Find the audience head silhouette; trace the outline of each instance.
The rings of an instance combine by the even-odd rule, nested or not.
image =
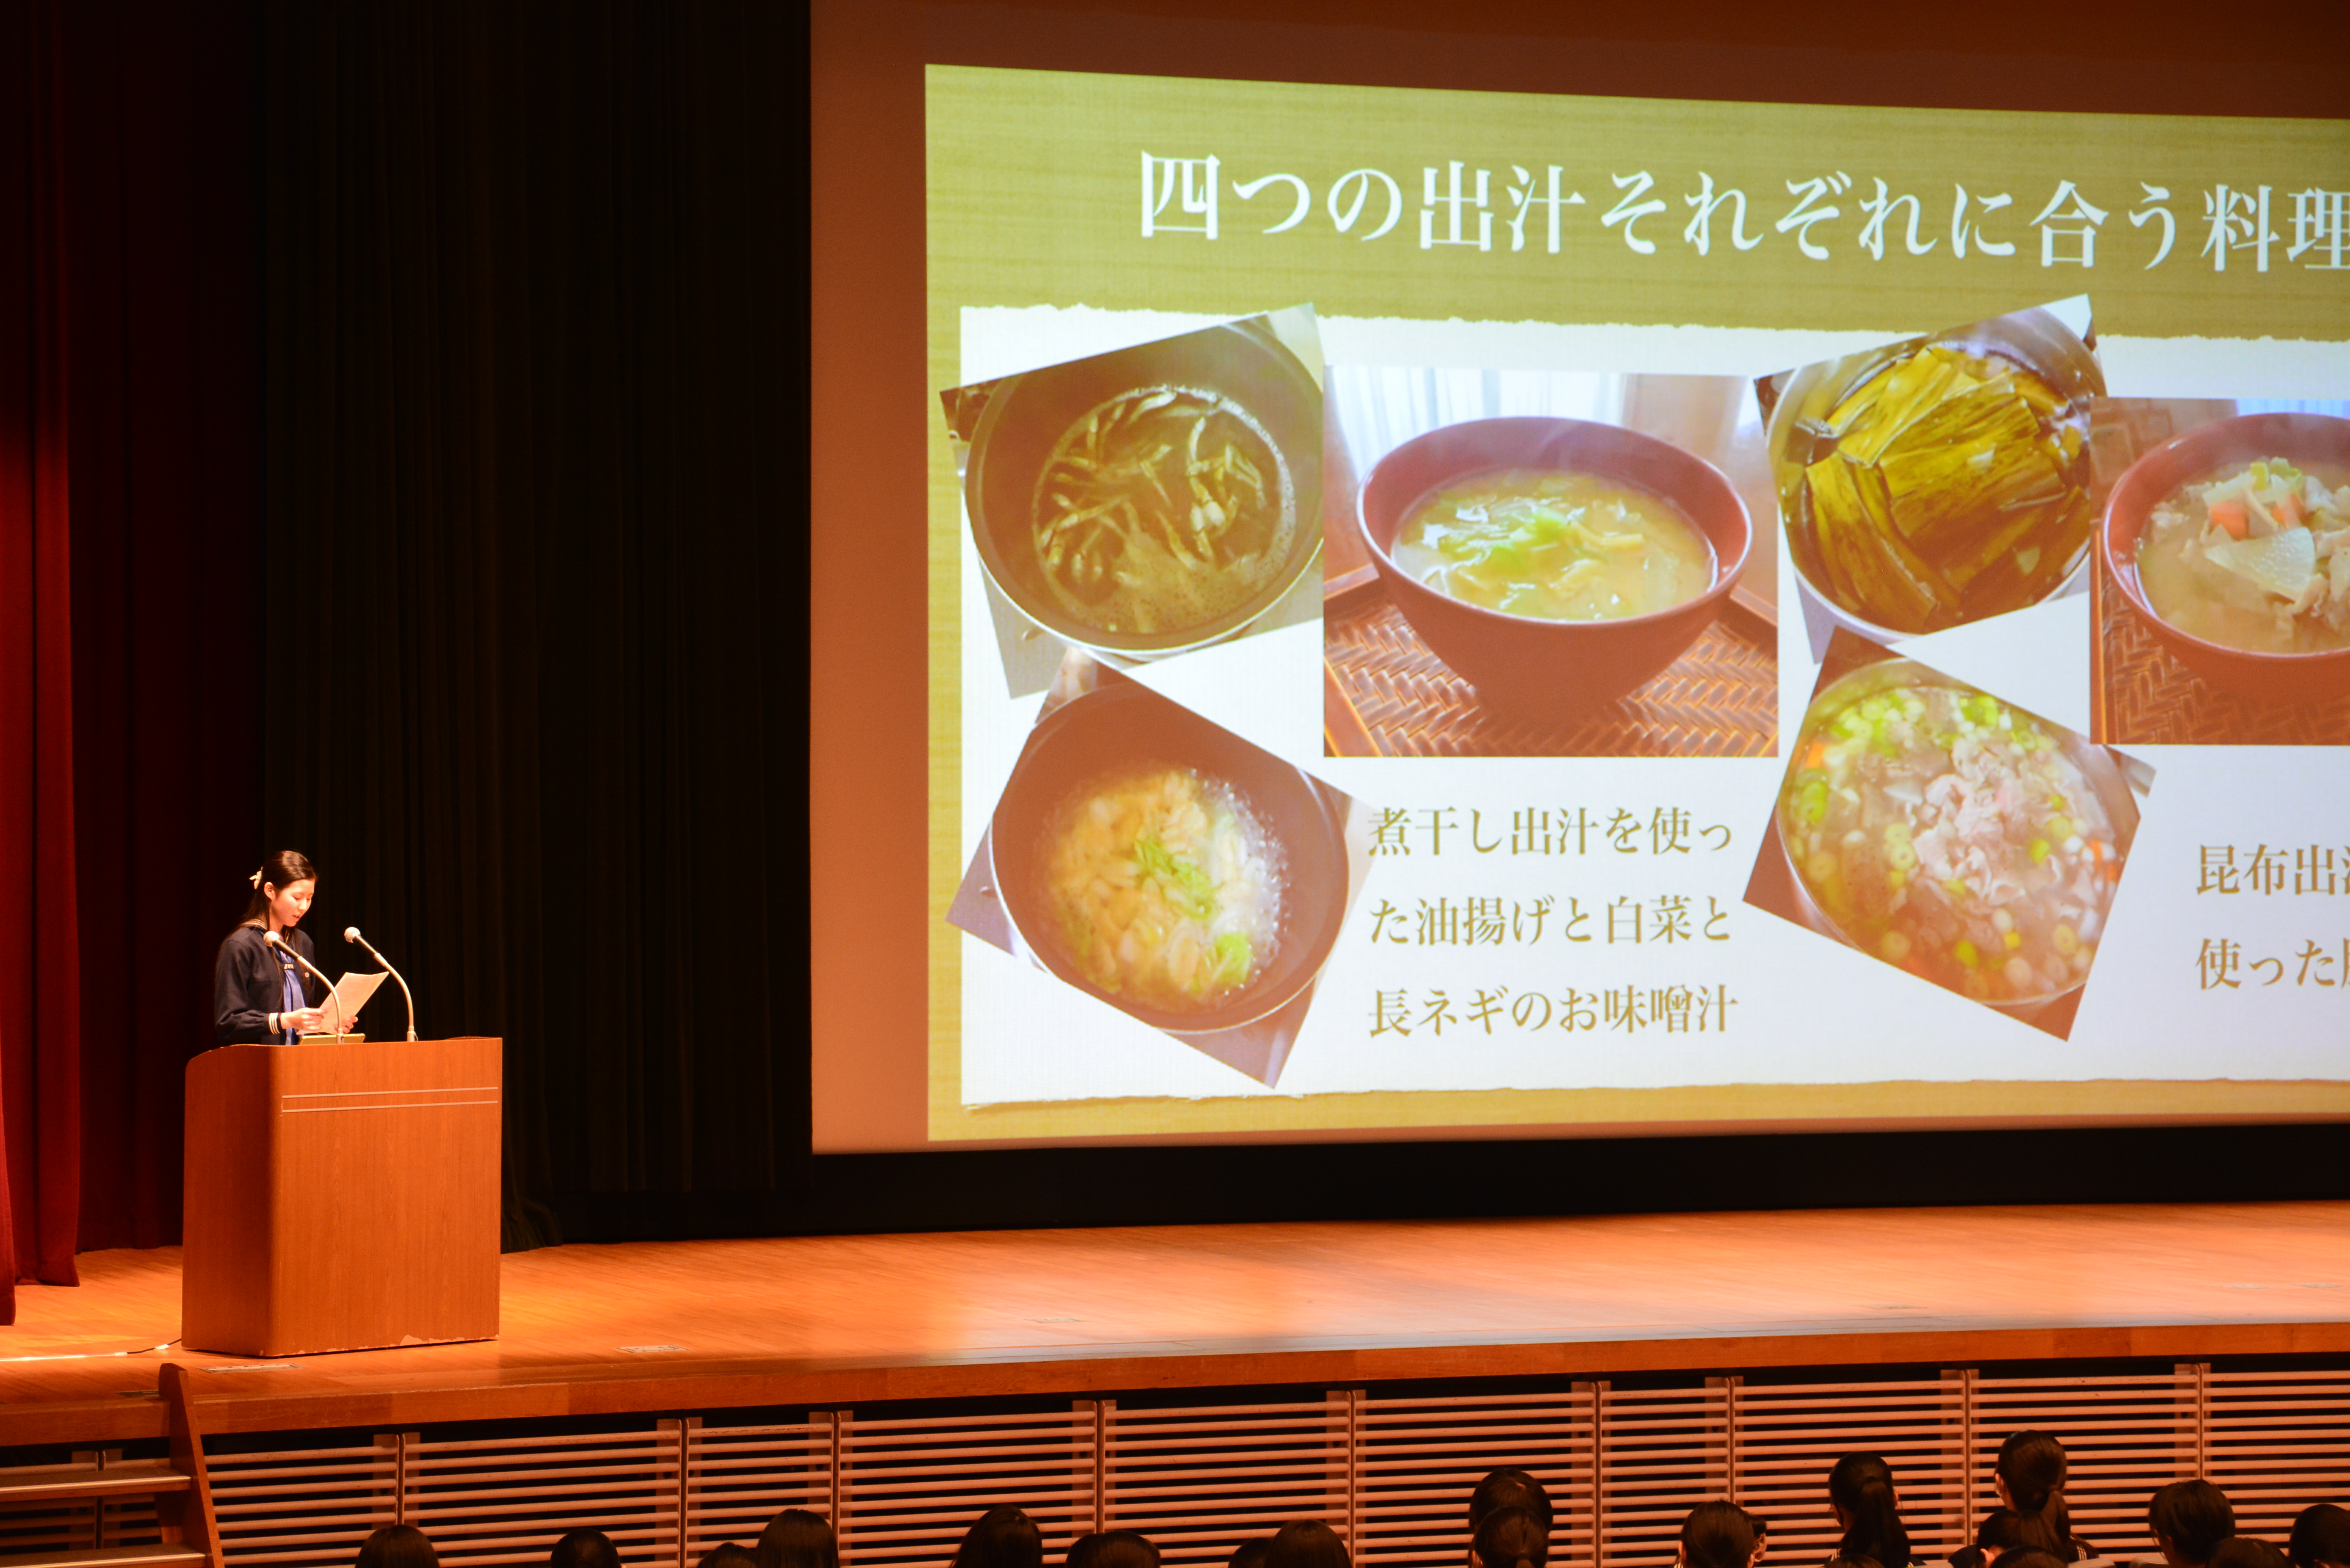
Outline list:
[[[2289,1568],[2289,1561],[2284,1552],[2267,1541],[2248,1537],[2235,1536],[2223,1541],[2214,1548],[2209,1560],[2210,1568]]]
[[[1546,1532],[1551,1526],[1554,1508],[1546,1490],[1526,1469],[1507,1466],[1489,1472],[1472,1491],[1469,1505],[1469,1526],[1472,1535],[1489,1515],[1504,1507],[1520,1507],[1532,1514]]]
[[[1528,1508],[1513,1505],[1495,1509],[1479,1524],[1472,1538],[1472,1554],[1482,1568],[1546,1568],[1548,1547],[1548,1526]]]
[[[1161,1556],[1159,1549],[1142,1534],[1127,1529],[1082,1535],[1070,1546],[1066,1558],[1066,1568],[1160,1568]]]
[[[380,1528],[371,1533],[362,1544],[357,1557],[355,1568],[439,1568],[437,1553],[430,1539],[413,1526],[395,1525]]]
[[[1877,1455],[1846,1455],[1833,1467],[1828,1480],[1829,1498],[1845,1532],[1837,1549],[1838,1556],[1871,1559],[1883,1568],[1907,1568],[1913,1557],[1910,1540],[1898,1512],[1898,1501],[1889,1466]]]
[[[2012,1434],[2002,1445],[1994,1471],[2001,1500],[2017,1514],[2017,1545],[2045,1552],[2064,1564],[2091,1553],[2072,1536],[2064,1491],[2069,1466],[2062,1443],[2046,1432],[2025,1430]]]
[[[2067,1560],[2056,1554],[2037,1547],[2019,1547],[2005,1552],[1993,1561],[1991,1568],[2066,1568]]]
[[[1352,1568],[1346,1545],[1326,1524],[1319,1521],[1296,1521],[1284,1525],[1272,1537],[1263,1568]]]
[[[2178,1568],[2204,1568],[2220,1544],[2237,1533],[2232,1506],[2222,1491],[2208,1481],[2199,1479],[2171,1482],[2157,1490],[2150,1500],[2147,1520],[2168,1562]]]
[[[1032,1519],[1018,1507],[1003,1506],[989,1510],[972,1526],[956,1551],[952,1568],[1042,1568],[1044,1556],[1041,1532]]]
[[[756,1568],[756,1560],[752,1552],[734,1542],[729,1542],[713,1548],[700,1558],[696,1568]]]
[[[1700,1503],[1686,1518],[1679,1535],[1679,1561],[1684,1568],[1747,1568],[1759,1558],[1767,1533],[1762,1522],[1742,1508],[1723,1500]]]
[[[549,1568],[620,1568],[620,1560],[615,1544],[600,1530],[582,1529],[570,1532],[556,1541],[549,1554]]]
[[[1993,1558],[2024,1545],[2022,1518],[2012,1509],[2000,1508],[1986,1515],[1976,1530],[1975,1544]]]
[[[2288,1556],[2294,1568],[2350,1568],[2350,1511],[2333,1504],[2319,1503],[2303,1510],[2295,1519],[2289,1539]]]
[[[1243,1542],[1234,1549],[1228,1560],[1227,1568],[1263,1568],[1271,1549],[1271,1536],[1255,1538]]]
[[[834,1531],[824,1516],[800,1508],[780,1511],[764,1528],[754,1552],[759,1568],[838,1568],[838,1549]]]

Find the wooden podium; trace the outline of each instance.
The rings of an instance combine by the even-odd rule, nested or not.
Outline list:
[[[188,1348],[262,1357],[495,1338],[499,1326],[502,1041],[469,1036],[444,1040],[226,1045],[198,1055],[187,1068],[182,1339]]]

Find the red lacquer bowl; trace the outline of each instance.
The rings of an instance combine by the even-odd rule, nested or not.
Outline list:
[[[2146,627],[2168,651],[2215,687],[2251,699],[2280,703],[2316,702],[2350,693],[2350,648],[2307,653],[2259,652],[2229,647],[2191,635],[2163,619],[2147,598],[2136,562],[2140,542],[2154,506],[2186,484],[2204,481],[2231,466],[2267,457],[2283,457],[2301,468],[2340,472],[2350,468],[2350,419],[2299,413],[2261,413],[2216,421],[2186,432],[2142,455],[2125,473],[2108,498],[2102,531],[2104,567]]]
[[[1750,514],[1732,484],[1713,466],[1663,441],[1611,425],[1551,417],[1518,417],[1466,421],[1429,431],[1392,450],[1376,464],[1361,491],[1358,514],[1378,571],[1397,607],[1428,647],[1492,706],[1538,718],[1567,718],[1631,692],[1669,668],[1720,614],[1747,562],[1753,533]],[[1618,479],[1673,501],[1711,542],[1715,560],[1714,582],[1695,598],[1667,610],[1614,620],[1560,621],[1513,615],[1469,604],[1425,586],[1398,565],[1391,553],[1402,523],[1432,493],[1480,474],[1503,469],[1549,469]]]

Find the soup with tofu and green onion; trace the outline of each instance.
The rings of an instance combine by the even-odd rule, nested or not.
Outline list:
[[[1442,489],[1420,503],[1405,517],[1391,555],[1409,575],[1441,593],[1482,607],[1531,618],[1565,620],[1616,619],[1659,612],[1689,602],[1713,586],[1716,566],[1710,540],[1671,501],[1619,481],[1588,473],[1513,469],[1486,473]]]
[[[1094,779],[1068,794],[1055,808],[1039,842],[1038,885],[1060,944],[1079,972],[1098,991],[1172,1012],[1202,1012],[1216,1007],[1263,972],[1277,947],[1284,889],[1284,857],[1256,813],[1232,785],[1185,767],[1141,766]]]
[[[1782,835],[1795,871],[1814,902],[1854,946],[1947,989],[1988,1003],[2024,1002],[2051,997],[2081,983],[2090,969],[2122,867],[2123,841],[2093,784],[2049,725],[1982,692],[1918,681],[1839,700],[1831,691],[1810,711],[1778,805]]]

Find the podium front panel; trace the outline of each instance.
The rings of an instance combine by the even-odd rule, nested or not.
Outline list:
[[[268,1356],[495,1338],[498,1324],[502,1043],[491,1037],[224,1047],[203,1054],[188,1068],[182,1336],[191,1349]]]

